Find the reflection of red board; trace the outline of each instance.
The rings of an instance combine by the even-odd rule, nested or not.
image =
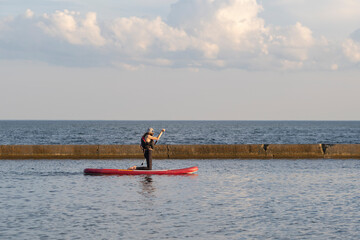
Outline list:
[[[150,175],[173,175],[190,174],[195,172],[198,171],[198,168],[199,167],[196,166],[187,168],[182,169],[164,170],[136,170],[116,169],[94,169],[88,168],[84,170],[84,174],[99,175],[145,175],[143,174]]]

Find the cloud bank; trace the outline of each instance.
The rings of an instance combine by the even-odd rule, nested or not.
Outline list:
[[[275,26],[267,23],[258,15],[265,9],[255,0],[181,0],[173,4],[167,20],[157,17],[152,19],[136,17],[118,18],[107,21],[98,20],[96,12],[81,13],[67,10],[57,11],[53,13],[38,14],[29,9],[22,16],[10,17],[0,20],[0,59],[23,59],[38,60],[66,66],[121,66],[130,70],[135,70],[144,65],[199,69],[204,68],[216,69],[235,68],[250,70],[274,70],[307,69],[337,70],[341,66],[356,66],[360,61],[360,38],[355,33],[341,43],[334,43],[323,37],[315,36],[311,29],[299,22],[293,25],[285,26]]]

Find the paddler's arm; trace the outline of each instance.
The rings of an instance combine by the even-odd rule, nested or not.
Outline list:
[[[150,140],[154,140],[158,141],[162,135],[163,133],[164,131],[165,133],[165,129],[162,129],[159,135],[157,136],[159,137],[155,137],[148,135],[148,138],[152,139]]]

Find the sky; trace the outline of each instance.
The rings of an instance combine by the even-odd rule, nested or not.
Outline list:
[[[359,104],[360,100],[360,1],[356,0],[184,0],[135,0],[131,1],[59,0],[0,0],[0,120],[233,120],[360,120]]]

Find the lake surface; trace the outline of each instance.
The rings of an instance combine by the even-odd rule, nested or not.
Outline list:
[[[360,160],[154,160],[153,164],[156,169],[181,168],[196,165],[200,167],[197,175],[181,176],[89,176],[82,174],[83,168],[124,168],[136,164],[141,164],[140,160],[0,160],[0,239],[189,239],[360,239]]]
[[[0,121],[0,145],[41,144],[140,144],[140,138],[145,131],[152,126],[155,130],[156,134],[163,128],[167,129],[159,144],[317,144],[321,143],[328,144],[344,143],[351,144],[360,144],[360,121]]]

